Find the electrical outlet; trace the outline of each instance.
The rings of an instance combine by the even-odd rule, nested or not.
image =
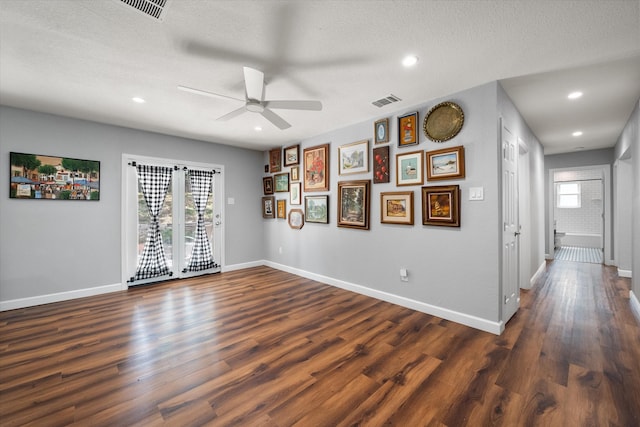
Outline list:
[[[283,248],[281,247],[280,246],[278,250],[280,255],[281,254],[283,253]]]
[[[405,267],[401,267],[400,270],[400,277],[401,281],[406,282],[408,282],[408,272],[406,268]]]

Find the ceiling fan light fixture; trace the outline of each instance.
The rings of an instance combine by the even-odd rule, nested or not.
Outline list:
[[[403,58],[402,63],[403,66],[409,68],[407,67],[411,67],[417,64],[419,58],[415,55],[408,55]]]
[[[260,102],[251,100],[248,100],[245,107],[247,111],[258,113],[262,113],[264,111],[264,107]]]
[[[575,91],[570,93],[569,93],[567,97],[568,99],[573,100],[577,99],[583,96],[583,93],[580,91]]]

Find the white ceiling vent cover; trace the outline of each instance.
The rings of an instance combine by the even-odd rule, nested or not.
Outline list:
[[[401,101],[401,98],[398,97],[392,94],[390,94],[390,95],[386,97],[373,102],[371,103],[379,108],[395,102]]]
[[[129,6],[135,9],[144,15],[159,21],[163,21],[166,13],[166,9],[168,4],[171,0],[116,0],[121,4]]]

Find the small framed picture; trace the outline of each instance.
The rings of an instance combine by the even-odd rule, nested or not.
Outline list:
[[[396,156],[396,186],[422,185],[424,183],[423,172],[423,151],[416,151],[414,152],[398,154]]]
[[[370,204],[370,180],[359,180],[357,181],[344,181],[338,182],[338,227],[342,227],[355,228],[369,230]]]
[[[307,148],[304,149],[303,162],[303,179],[305,192],[318,191],[329,191],[329,143],[321,145]]]
[[[276,172],[280,172],[282,167],[282,152],[281,148],[277,148],[269,151],[269,162],[270,172],[272,173]]]
[[[270,175],[269,177],[263,177],[263,191],[265,195],[273,194],[274,192],[273,183],[273,179]]]
[[[432,186],[422,187],[422,207],[423,225],[429,225],[455,227],[460,227],[460,190],[458,185],[450,186]]]
[[[374,138],[375,144],[377,144],[389,142],[389,119],[385,118],[379,120],[374,123]]]
[[[281,173],[277,174],[274,175],[274,180],[275,192],[289,192],[289,174],[290,173],[286,172],[285,173]]]
[[[275,216],[275,197],[273,196],[264,196],[266,197],[262,197],[262,210],[263,218],[274,218]]]
[[[290,186],[290,204],[293,205],[301,205],[301,184],[302,183],[299,182],[295,183],[291,183]]]
[[[339,175],[343,175],[360,173],[364,173],[369,171],[368,151],[369,141],[367,140],[363,140],[338,147],[339,169]]]
[[[401,147],[407,146],[414,145],[418,144],[418,134],[417,130],[418,122],[418,112],[408,114],[398,117],[398,146]]]
[[[393,224],[412,225],[414,224],[414,212],[413,205],[414,191],[407,191],[405,192],[384,192],[380,194],[381,218],[381,223]]]
[[[299,164],[299,153],[300,145],[293,145],[284,149],[284,166],[290,166]]]
[[[292,166],[290,170],[290,175],[291,181],[299,181],[299,166]]]
[[[328,224],[328,195],[321,195],[319,196],[305,196],[305,221],[308,222],[321,223]]]
[[[390,150],[388,145],[386,146],[377,147],[373,149],[373,184],[382,183],[386,183],[390,182],[390,173],[389,166],[390,168],[389,158],[390,154],[389,153]]]
[[[300,209],[291,209],[289,213],[288,220],[289,226],[293,229],[301,229],[304,225],[304,214],[302,210]]]
[[[453,147],[426,152],[426,168],[428,181],[441,180],[464,178],[465,174],[464,146]]]
[[[286,212],[286,200],[284,199],[278,199],[277,202],[277,218],[283,219],[287,219]]]

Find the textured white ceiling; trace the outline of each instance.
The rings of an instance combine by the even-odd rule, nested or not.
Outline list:
[[[587,0],[569,1],[238,1],[170,0],[162,22],[149,18],[114,0],[0,0],[0,104],[260,150],[285,145],[355,123],[376,119],[429,100],[499,79],[545,147],[545,153],[567,152],[579,145],[588,149],[613,146],[640,95],[640,0],[624,1]],[[177,90],[178,84],[244,98],[242,66],[251,66],[265,71],[267,99],[319,99],[325,107],[321,112],[277,110],[293,127],[281,132],[258,114],[246,113],[225,123],[214,120],[243,104],[236,101],[203,97]],[[380,109],[370,103],[391,94],[399,96],[402,101]],[[404,70],[399,61],[410,52],[421,58],[415,68]],[[568,103],[566,93],[579,89],[586,94],[581,100]],[[578,127],[585,133],[578,142],[570,135]],[[130,102],[135,95],[147,99],[145,105]],[[263,132],[254,131],[256,125],[262,126]]]

